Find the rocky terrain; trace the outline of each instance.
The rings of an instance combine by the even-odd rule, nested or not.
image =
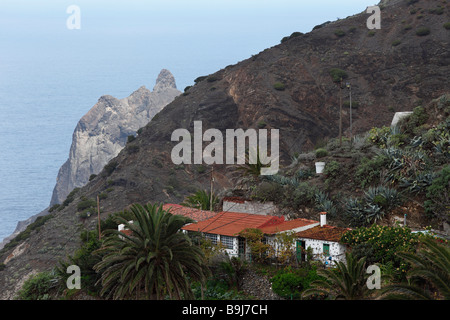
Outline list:
[[[107,163],[119,153],[126,144],[128,136],[135,136],[138,129],[144,126],[160,111],[177,96],[182,93],[176,87],[175,79],[169,70],[164,69],[160,72],[152,92],[143,85],[128,97],[120,100],[111,96],[102,96],[94,106],[80,119],[74,131],[68,160],[61,167],[58,174],[50,205],[61,204],[70,192],[75,188],[84,186],[88,182],[91,175],[99,173]]]
[[[174,129],[185,128],[193,133],[193,121],[203,121],[203,129],[212,128],[221,130],[243,128],[280,129],[280,165],[288,165],[293,155],[310,150],[324,139],[337,137],[339,133],[340,97],[342,93],[342,125],[344,137],[349,135],[349,92],[346,88],[339,90],[339,77],[351,84],[352,98],[353,134],[364,132],[375,126],[390,125],[395,111],[409,111],[421,104],[426,104],[447,92],[450,81],[450,31],[443,25],[449,21],[450,7],[449,1],[383,1],[381,14],[383,27],[379,30],[368,30],[365,24],[370,15],[363,12],[347,18],[322,25],[305,34],[294,33],[281,43],[263,51],[235,65],[229,66],[213,74],[197,78],[195,84],[154,116],[133,142],[129,142],[100,172],[76,193],[65,207],[53,213],[51,218],[33,230],[13,247],[0,252],[0,260],[5,266],[0,273],[1,299],[13,298],[19,282],[36,272],[50,269],[61,259],[72,253],[80,244],[79,231],[96,227],[97,217],[80,217],[77,206],[83,201],[103,195],[100,205],[102,219],[136,202],[181,202],[185,196],[198,189],[210,187],[210,168],[205,165],[173,165],[170,155],[175,143],[170,140]],[[226,164],[214,167],[216,189],[221,192],[233,184],[232,171]],[[103,97],[98,104],[113,103],[114,99]],[[123,128],[123,137],[131,132]]]

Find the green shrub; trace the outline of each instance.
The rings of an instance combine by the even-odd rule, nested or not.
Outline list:
[[[426,27],[421,27],[416,30],[416,35],[421,36],[425,36],[430,34],[430,29]]]
[[[450,22],[448,22],[444,24],[443,27],[448,30],[450,30]]]
[[[326,164],[324,171],[324,175],[325,174],[327,178],[335,180],[333,179],[335,179],[339,176],[341,167],[339,162],[333,160],[333,161],[330,162]]]
[[[346,35],[345,31],[344,31],[340,29],[337,30],[333,33],[338,37],[342,37]]]
[[[426,111],[422,106],[417,106],[419,107],[414,108],[412,113],[407,119],[402,122],[401,127],[404,128],[405,132],[412,134],[416,134],[417,128],[424,124],[425,124],[429,117]]]
[[[133,142],[136,138],[134,135],[129,135],[127,138],[127,143],[129,143]]]
[[[450,165],[446,165],[438,174],[431,184],[427,189],[426,195],[427,199],[424,204],[426,213],[432,216],[448,222],[450,211]]]
[[[333,68],[331,69],[330,69],[329,73],[332,78],[333,82],[338,83],[342,80],[348,78],[348,74],[343,70],[338,68]]]
[[[318,148],[315,152],[316,158],[322,158],[327,156],[328,155],[328,151],[326,149],[322,148]]]
[[[392,42],[392,46],[397,46],[401,44],[401,40],[395,40]]]
[[[282,38],[281,43],[283,43],[287,41],[296,37],[298,37],[304,34],[301,32],[294,32],[289,36],[287,36]]]
[[[23,300],[46,300],[50,299],[50,290],[56,286],[57,282],[57,278],[53,273],[49,272],[42,272],[37,274],[26,280],[22,288],[18,293],[18,299]]]
[[[118,164],[118,162],[114,160],[111,161],[107,164],[104,166],[104,169],[108,176],[112,174],[113,171],[117,168]]]
[[[279,91],[281,91],[285,90],[285,86],[284,84],[280,82],[277,82],[273,84],[274,89],[275,89]]]
[[[389,162],[387,157],[379,155],[371,159],[365,157],[361,159],[361,161],[356,170],[356,179],[360,184],[362,188],[364,188],[371,184],[379,182],[382,171],[388,166]]]
[[[371,37],[375,36],[376,32],[372,30],[370,31],[369,31],[367,35],[370,37]]]
[[[97,205],[97,203],[95,200],[91,199],[83,198],[77,205],[77,211],[83,211],[90,208],[94,207],[94,209]]]
[[[444,8],[440,6],[437,7],[433,9],[429,9],[428,12],[432,14],[441,15],[444,13]]]
[[[404,251],[413,252],[417,246],[419,235],[412,233],[410,229],[406,227],[392,227],[373,224],[369,227],[361,227],[347,232],[342,236],[341,241],[351,247],[358,245],[365,244],[371,249],[371,255],[370,260],[374,263],[382,263],[393,262],[396,267],[400,267],[402,263],[401,257],[397,256],[397,252]]]
[[[303,280],[301,276],[293,273],[280,273],[272,278],[272,287],[273,291],[281,297],[288,299],[299,299],[301,295],[303,288]]]

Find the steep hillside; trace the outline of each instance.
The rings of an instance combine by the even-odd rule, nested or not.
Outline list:
[[[280,156],[282,166],[290,166],[292,156],[311,150],[327,138],[336,138],[339,133],[339,94],[342,93],[342,125],[344,137],[349,135],[349,93],[347,89],[340,90],[336,81],[341,77],[352,86],[352,98],[353,134],[362,133],[374,127],[389,126],[395,111],[410,111],[420,104],[427,104],[446,93],[450,82],[450,30],[443,25],[450,21],[450,2],[437,0],[412,2],[405,0],[385,2],[381,14],[383,27],[379,30],[367,30],[366,22],[370,15],[364,12],[345,19],[325,24],[306,34],[295,33],[281,43],[235,65],[229,66],[213,74],[198,78],[195,85],[189,88],[161,111],[141,130],[137,138],[131,142],[88,184],[70,196],[66,206],[52,213],[51,218],[3,252],[1,261],[6,266],[0,273],[0,287],[5,288],[0,298],[11,298],[20,280],[39,270],[51,268],[57,260],[72,252],[79,244],[79,231],[96,227],[97,216],[80,215],[80,208],[88,208],[97,195],[101,195],[102,218],[135,202],[181,202],[186,195],[200,188],[209,188],[211,168],[205,165],[173,165],[170,154],[176,143],[170,140],[174,129],[185,128],[193,132],[193,121],[202,121],[203,129],[212,128],[221,130],[243,128],[280,129]],[[220,165],[214,167],[215,189],[220,191],[234,185],[230,166]]]

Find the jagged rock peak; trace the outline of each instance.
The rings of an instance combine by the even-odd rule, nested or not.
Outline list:
[[[175,79],[171,72],[170,71],[166,69],[162,69],[159,74],[157,78],[156,83],[153,89],[154,92],[158,92],[169,88],[177,89]]]

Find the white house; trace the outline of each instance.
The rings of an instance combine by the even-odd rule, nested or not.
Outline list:
[[[301,231],[296,234],[296,250],[299,260],[304,261],[306,260],[306,249],[311,248],[314,261],[315,260],[320,260],[324,262],[324,264],[331,266],[335,261],[344,261],[345,259],[346,246],[340,242],[340,239],[344,233],[351,229],[330,226],[326,224],[326,212],[320,212],[320,225]]]

